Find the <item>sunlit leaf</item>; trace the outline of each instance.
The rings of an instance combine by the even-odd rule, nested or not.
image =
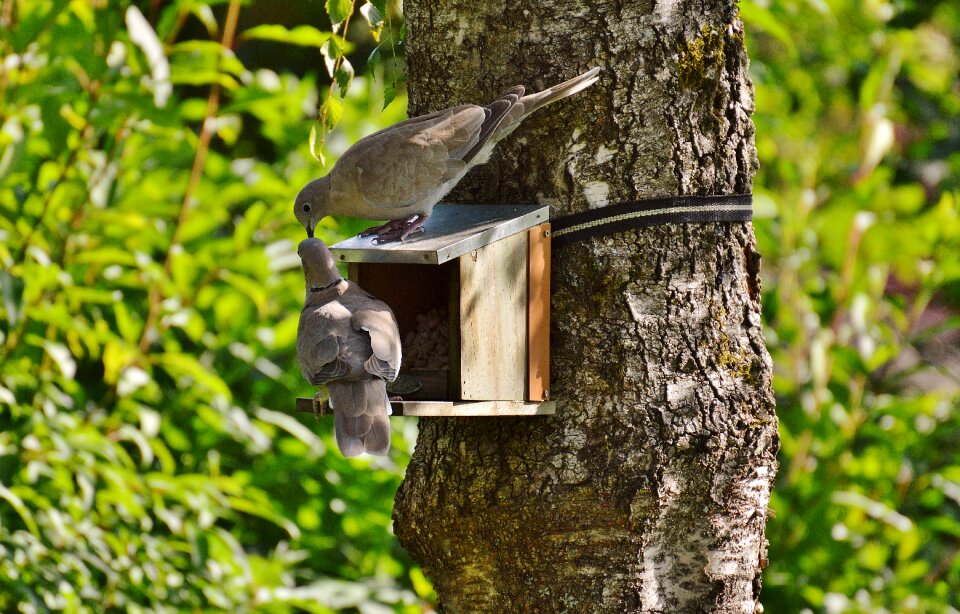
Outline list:
[[[324,124],[327,130],[331,130],[337,126],[342,118],[344,105],[343,104],[343,99],[335,92],[327,97],[321,110],[324,120]]]
[[[300,530],[295,524],[281,515],[266,507],[242,498],[230,497],[227,501],[230,506],[234,509],[241,512],[262,518],[271,522],[282,528],[293,539],[298,539],[300,536]]]
[[[325,158],[322,152],[322,144],[323,142],[320,136],[323,132],[325,130],[322,123],[318,121],[312,123],[308,140],[308,146],[311,154],[321,165],[325,163]]]
[[[326,0],[325,7],[331,21],[334,30],[337,31],[341,23],[345,21],[352,11],[354,0]]]
[[[331,38],[321,46],[321,52],[327,72],[330,77],[334,76],[335,71],[338,60],[342,55],[343,53],[342,47],[340,46],[335,38]]]
[[[360,11],[368,23],[371,34],[376,42],[380,42],[380,33],[384,25],[384,18],[383,13],[374,3],[368,2],[360,7]]]
[[[346,96],[354,76],[354,70],[352,64],[345,58],[343,58],[335,71],[335,79],[341,96]]]
[[[40,535],[38,527],[34,519],[33,515],[24,503],[22,499],[0,482],[0,498],[6,501],[14,509],[25,525],[30,533],[36,536]]]
[[[790,31],[774,13],[765,5],[758,2],[745,0],[739,4],[740,15],[748,26],[754,26],[766,32],[781,42],[792,56],[796,55],[797,49]]]
[[[20,318],[23,305],[23,295],[25,284],[23,280],[10,274],[8,271],[0,271],[0,294],[2,294],[2,298],[6,321],[11,325],[16,325]]]
[[[249,39],[270,40],[294,45],[314,47],[319,48],[331,38],[332,33],[319,30],[313,26],[302,25],[289,29],[282,25],[264,24],[243,31],[243,37]]]
[[[125,16],[126,23],[131,39],[143,52],[147,58],[151,73],[151,80],[150,85],[153,92],[155,104],[159,107],[164,107],[172,93],[171,80],[171,70],[162,45],[153,28],[136,6],[130,5],[127,9]]]

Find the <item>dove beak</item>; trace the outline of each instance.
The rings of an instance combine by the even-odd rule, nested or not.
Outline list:
[[[314,231],[313,226],[309,221],[306,225],[306,230],[308,238],[313,238],[314,236]]]

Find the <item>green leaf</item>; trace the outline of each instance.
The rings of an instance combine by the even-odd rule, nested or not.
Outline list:
[[[70,4],[69,0],[55,0],[51,3],[45,2],[38,2],[23,5],[21,15],[16,27],[8,34],[14,52],[21,53],[45,30],[55,21],[60,14]]]
[[[25,283],[21,278],[12,275],[6,271],[0,271],[0,294],[2,294],[2,303],[5,314],[5,318],[10,326],[15,326],[20,319],[22,312]]]
[[[309,25],[302,25],[289,29],[282,25],[264,24],[245,31],[242,36],[246,39],[252,39],[269,40],[293,45],[319,48],[333,36],[333,32],[326,32]]]
[[[384,23],[383,12],[378,9],[373,3],[368,2],[360,8],[360,12],[368,22],[371,34],[376,42],[380,43],[380,36]]]
[[[218,395],[230,400],[233,395],[228,385],[216,374],[212,372],[195,357],[187,354],[171,352],[166,352],[160,356],[159,363],[178,385],[188,387],[192,384],[197,384]]]
[[[114,342],[106,343],[102,356],[102,361],[104,369],[104,381],[111,384],[115,384],[119,379],[120,374],[123,369],[132,362],[134,355],[132,347],[124,344]]]
[[[377,45],[373,50],[368,57],[366,71],[372,78],[376,78],[376,73],[382,61],[381,52],[381,46]]]
[[[412,567],[409,572],[409,577],[414,590],[420,598],[431,599],[435,599],[435,595],[432,584],[419,567]]]
[[[263,285],[252,279],[246,276],[229,271],[224,271],[219,275],[223,280],[238,290],[244,296],[253,302],[261,316],[266,314],[268,297]]]
[[[324,125],[327,130],[331,130],[339,124],[342,118],[344,107],[343,100],[335,90],[327,97],[321,110],[321,114],[324,119]]]
[[[40,536],[40,532],[31,512],[20,497],[1,483],[0,484],[0,499],[6,500],[21,518],[30,533],[38,537]]]
[[[780,22],[770,9],[755,2],[744,0],[739,6],[741,16],[744,22],[750,26],[754,26],[768,33],[782,43],[791,56],[797,56],[797,49],[789,29]]]
[[[193,3],[190,7],[190,13],[196,17],[205,27],[209,36],[215,38],[219,28],[217,22],[216,17],[210,5],[197,3]]]
[[[308,140],[308,144],[311,155],[321,164],[325,164],[325,157],[322,152],[322,146],[323,142],[322,135],[324,131],[323,125],[319,121],[315,121],[311,126]]]
[[[868,112],[878,103],[886,102],[894,85],[894,81],[900,71],[902,57],[902,53],[899,48],[875,62],[871,67],[861,86],[860,93],[860,107],[862,111]]]
[[[361,13],[367,21],[371,29],[380,29],[384,24],[384,18],[383,14],[373,3],[368,2],[359,9]]]
[[[229,497],[227,500],[228,505],[234,510],[264,519],[276,525],[286,531],[292,539],[300,539],[300,530],[295,524],[283,516],[263,505],[243,498],[235,497]]]
[[[354,75],[354,70],[352,65],[344,56],[336,70],[334,76],[342,96],[345,96],[352,82]]]
[[[168,59],[164,52],[163,46],[153,28],[136,6],[131,5],[126,8],[125,20],[131,41],[141,49],[147,59],[151,74],[150,86],[153,91],[154,100],[157,107],[164,107],[172,92],[172,88],[170,83],[171,69]]]
[[[320,50],[327,72],[330,77],[334,77],[334,75],[338,58],[343,55],[343,49],[335,38],[331,38],[321,46]]]
[[[262,421],[273,425],[285,431],[303,443],[313,455],[318,456],[323,455],[326,448],[321,440],[311,429],[306,427],[293,416],[288,413],[284,413],[270,410],[261,407],[257,409],[255,414],[258,419]]]
[[[175,84],[206,85],[217,83],[228,89],[235,89],[239,84],[232,76],[241,76],[244,71],[243,66],[229,50],[225,50],[218,42],[189,40],[174,45],[170,57],[170,79]]]
[[[390,104],[396,97],[396,89],[394,83],[389,83],[384,88],[384,100],[382,109],[386,109]]]
[[[352,11],[353,7],[353,0],[327,0],[325,6],[328,15],[329,15],[334,31],[338,30],[341,23],[345,21]]]
[[[231,50],[225,48],[217,42],[209,41],[188,40],[175,44],[172,49],[171,59],[179,64],[179,68],[188,67],[201,67],[208,70],[213,70],[239,77],[244,75],[246,69]]]

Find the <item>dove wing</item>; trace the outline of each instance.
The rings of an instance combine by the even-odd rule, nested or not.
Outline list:
[[[357,197],[369,207],[380,209],[389,209],[407,207],[428,198],[445,181],[455,176],[467,166],[463,158],[478,142],[482,126],[490,111],[475,105],[463,105],[433,115],[406,121],[367,137],[351,147],[336,165],[352,175]]]
[[[401,341],[395,317],[389,307],[377,300],[371,298],[369,306],[355,312],[352,319],[353,328],[358,331],[362,330],[368,332],[370,336],[372,355],[364,364],[366,371],[378,377],[391,381],[395,380],[399,371],[401,360]]]
[[[305,310],[301,316],[298,335],[297,353],[303,375],[311,384],[318,385],[347,376],[352,368],[340,357],[340,345],[329,322],[309,310]]]

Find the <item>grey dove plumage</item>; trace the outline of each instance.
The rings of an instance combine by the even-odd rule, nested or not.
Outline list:
[[[363,236],[375,235],[378,242],[401,240],[421,229],[436,203],[452,189],[472,167],[486,162],[496,144],[512,132],[530,114],[548,104],[579,92],[596,82],[600,69],[596,67],[570,80],[534,94],[525,94],[524,86],[515,86],[487,106],[464,104],[401,122],[361,139],[341,156],[329,174],[307,184],[298,195],[295,204],[295,215],[310,236],[321,219],[328,215],[345,215],[370,219],[389,219],[387,223],[364,232]]]
[[[385,383],[396,379],[401,361],[401,342],[396,319],[390,308],[355,284],[341,278],[332,255],[324,242],[315,238],[307,238],[298,247],[306,282],[306,300],[298,325],[297,352],[302,374],[312,385],[327,385],[330,405],[334,413],[335,434],[339,449],[344,456],[355,456],[364,452],[377,455],[386,455],[390,446],[390,427],[388,417],[391,411]]]

